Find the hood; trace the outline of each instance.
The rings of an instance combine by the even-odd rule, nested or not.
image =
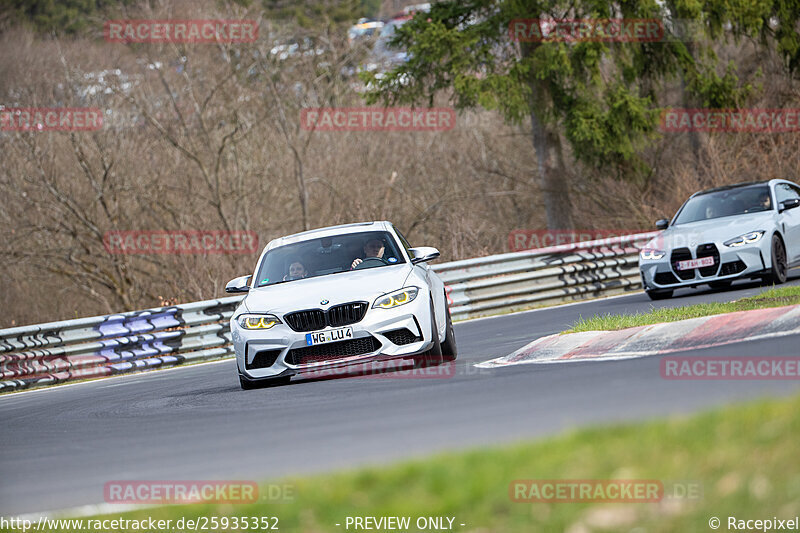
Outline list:
[[[646,244],[644,248],[660,249],[660,250],[684,247],[694,248],[698,245],[706,243],[722,243],[728,240],[749,232],[761,230],[767,230],[774,225],[775,212],[767,210],[767,212],[725,217],[672,226]]]
[[[340,273],[299,280],[251,290],[243,302],[248,312],[265,312],[281,314],[296,310],[320,308],[326,309],[338,304],[356,301],[367,301],[371,304],[381,295],[403,288],[411,272],[411,267],[407,264],[395,265]],[[323,299],[330,302],[324,305],[320,303]]]

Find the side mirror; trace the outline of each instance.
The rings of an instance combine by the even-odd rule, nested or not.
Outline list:
[[[669,226],[669,220],[667,219],[660,219],[655,222],[656,229],[661,230],[666,230]]]
[[[412,255],[412,264],[417,264],[430,261],[435,259],[440,256],[440,252],[436,248],[430,247],[421,247],[417,248],[411,248],[410,251]]]
[[[800,198],[793,198],[784,201],[780,203],[779,213],[780,212],[800,207]]]
[[[226,293],[245,293],[249,291],[249,282],[252,276],[250,275],[235,278],[228,283],[225,288]]]

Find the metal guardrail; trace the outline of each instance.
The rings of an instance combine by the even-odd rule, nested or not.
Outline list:
[[[223,358],[233,354],[228,321],[243,296],[231,297],[119,314],[85,318],[0,330],[0,388],[0,392],[90,378],[101,377],[197,361]]]
[[[0,330],[0,392],[60,383],[75,380],[108,376],[199,361],[225,358],[233,355],[228,322],[243,295],[132,312],[27,326]],[[659,233],[640,234],[458,261],[432,266],[446,283],[453,319],[461,319],[530,307],[541,304],[577,300],[635,290],[641,287],[638,270],[638,246]]]
[[[463,319],[529,308],[540,305],[566,302],[616,294],[641,289],[641,282],[638,267],[638,254],[641,246],[661,232],[644,233],[464,260],[442,264],[434,267],[447,286],[451,313],[454,319]]]

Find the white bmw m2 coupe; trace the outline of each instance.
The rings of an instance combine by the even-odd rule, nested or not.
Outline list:
[[[231,329],[241,387],[247,389],[266,384],[286,383],[295,375],[368,362],[410,357],[429,365],[455,360],[457,349],[443,282],[427,263],[440,255],[437,249],[428,247],[412,248],[392,223],[381,221],[323,228],[276,239],[268,243],[258,261],[253,275],[236,278],[225,287],[228,293],[248,293],[231,318]]]

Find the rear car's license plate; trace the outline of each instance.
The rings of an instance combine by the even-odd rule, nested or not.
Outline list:
[[[680,261],[676,264],[676,270],[687,270],[701,268],[715,265],[715,261],[714,257],[707,257],[703,258],[695,259],[690,260]]]
[[[352,339],[353,337],[353,331],[352,327],[345,327],[336,329],[311,333],[306,334],[306,341],[308,346],[316,345],[340,341]]]

